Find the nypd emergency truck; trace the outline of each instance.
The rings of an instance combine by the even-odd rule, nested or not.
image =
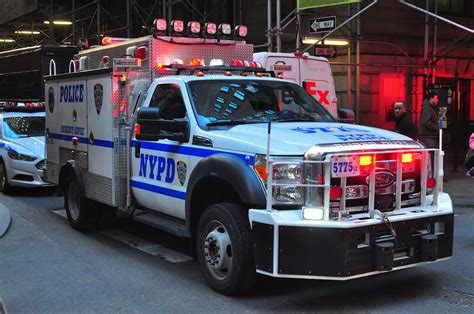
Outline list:
[[[127,213],[136,220],[192,240],[194,252],[206,281],[214,289],[227,294],[234,294],[252,287],[257,273],[274,277],[337,280],[345,280],[383,273],[446,259],[452,256],[453,230],[453,211],[450,196],[442,191],[442,151],[426,149],[419,143],[399,134],[374,128],[340,123],[303,88],[296,83],[274,75],[252,60],[253,47],[242,40],[246,32],[245,27],[237,27],[233,39],[229,25],[205,25],[202,35],[199,23],[189,22],[187,29],[181,21],[155,20],[155,36],[128,40],[106,39],[111,44],[82,51],[71,64],[70,73],[52,73],[46,79],[46,113],[47,161],[45,179],[62,187],[69,223],[77,230],[89,229],[114,216],[117,210]]]

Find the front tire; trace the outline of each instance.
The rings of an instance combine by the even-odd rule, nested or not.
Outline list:
[[[90,229],[94,227],[97,221],[97,210],[90,200],[86,199],[83,191],[80,187],[75,176],[69,176],[64,194],[66,211],[69,223],[73,228],[77,230],[82,231]]]
[[[0,191],[4,194],[11,194],[12,190],[12,188],[8,181],[8,178],[5,165],[3,161],[0,161]]]
[[[221,203],[210,206],[203,214],[199,220],[196,239],[197,243],[197,256],[201,271],[210,287],[219,292],[230,295],[239,293],[249,289],[254,285],[256,278],[256,272],[251,241],[250,225],[246,213],[242,207],[236,204],[230,203]]]

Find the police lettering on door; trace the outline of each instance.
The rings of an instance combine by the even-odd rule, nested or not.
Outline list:
[[[69,103],[78,103],[83,102],[84,98],[84,85],[82,84],[73,84],[69,85],[66,85],[60,86],[60,102]]]
[[[140,154],[140,161],[139,176],[142,177],[156,180],[161,181],[168,183],[172,183],[174,181],[176,166],[175,160],[171,158],[165,158],[165,157],[146,154]]]

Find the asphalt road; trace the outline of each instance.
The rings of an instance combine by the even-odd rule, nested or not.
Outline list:
[[[10,209],[12,218],[10,229],[0,241],[0,297],[9,313],[52,312],[139,312],[211,312],[308,311],[407,312],[439,313],[454,312],[474,312],[474,208],[456,208],[455,229],[455,256],[450,260],[378,276],[343,282],[292,280],[280,280],[262,277],[254,290],[243,296],[231,297],[220,295],[207,287],[195,261],[190,259],[188,242],[138,224],[123,220],[111,229],[86,233],[74,231],[63,217],[63,198],[55,197],[49,190],[23,190],[12,196],[0,195],[0,203]]]

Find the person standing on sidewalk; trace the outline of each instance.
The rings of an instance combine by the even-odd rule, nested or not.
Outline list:
[[[423,101],[422,106],[419,123],[419,129],[420,139],[423,144],[428,148],[438,148],[439,126],[437,107],[439,101],[438,94],[434,92],[430,92],[425,100]]]
[[[413,139],[417,139],[417,129],[411,118],[409,113],[407,111],[406,104],[401,101],[397,101],[392,106],[394,111],[395,121],[395,131],[399,133],[407,136]]]
[[[472,133],[470,137],[469,143],[470,149],[474,149],[474,133]]]

